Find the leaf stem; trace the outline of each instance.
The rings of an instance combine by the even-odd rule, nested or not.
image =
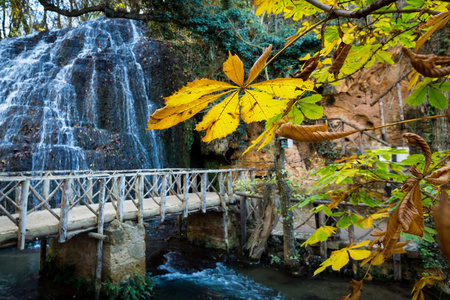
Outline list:
[[[245,84],[244,88],[250,85],[259,75],[263,70],[265,70],[268,65],[278,56],[282,53],[290,46],[295,43],[298,39],[304,36],[312,30],[314,29],[329,19],[329,17],[327,17],[317,23],[313,25],[304,32],[301,34],[297,36],[291,41],[287,42],[283,48],[279,51],[267,62],[266,63],[260,71],[254,78],[254,79],[250,81]]]
[[[384,125],[371,128],[361,129],[355,131],[355,133],[358,132],[362,132],[366,131],[379,129],[387,127],[392,126],[403,124],[411,122],[420,121],[438,118],[445,117],[447,116],[445,115],[437,115],[435,116],[431,116],[420,118],[413,119],[397,122]]]
[[[428,171],[425,175],[426,176],[432,173],[436,168],[442,164],[448,159],[450,158],[450,154],[448,154],[442,158],[434,167],[429,170]]]

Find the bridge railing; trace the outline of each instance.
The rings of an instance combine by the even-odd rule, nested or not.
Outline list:
[[[0,218],[8,218],[14,225],[17,230],[17,235],[13,238],[18,240],[19,248],[23,249],[27,240],[39,237],[27,233],[27,216],[40,211],[47,210],[58,223],[58,238],[61,243],[89,225],[81,223],[79,225],[68,223],[69,215],[75,207],[83,206],[95,216],[99,228],[111,220],[105,220],[104,214],[105,204],[114,207],[115,214],[114,218],[120,221],[127,219],[135,219],[142,224],[144,217],[144,200],[152,200],[158,207],[161,220],[166,217],[166,200],[170,197],[177,199],[184,208],[183,214],[187,216],[189,212],[194,210],[189,205],[189,198],[195,193],[201,201],[201,207],[196,209],[205,212],[207,208],[207,193],[214,193],[218,195],[222,206],[234,202],[233,189],[233,183],[238,180],[251,180],[255,177],[252,169],[226,169],[214,170],[192,169],[158,169],[156,170],[98,171],[56,171],[52,172],[46,171],[11,173],[0,173]],[[131,201],[138,211],[134,215],[127,215],[124,207],[125,201]],[[0,240],[0,246],[8,242]]]

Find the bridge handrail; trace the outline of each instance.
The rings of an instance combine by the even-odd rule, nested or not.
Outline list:
[[[254,169],[240,168],[232,169],[175,169],[108,171],[79,171],[66,173],[62,171],[22,172],[19,177],[17,173],[0,174],[0,218],[8,222],[10,229],[14,224],[17,229],[17,237],[19,248],[24,249],[25,241],[33,237],[27,230],[27,215],[46,209],[58,222],[58,238],[60,242],[65,241],[70,234],[76,234],[73,225],[70,229],[68,223],[69,213],[76,207],[84,206],[100,221],[101,212],[107,203],[115,209],[115,218],[121,221],[132,218],[136,219],[142,225],[144,217],[144,201],[149,201],[158,207],[161,220],[166,217],[166,201],[170,195],[173,206],[174,201],[184,208],[182,213],[187,216],[189,212],[196,210],[207,211],[207,194],[216,194],[220,200],[220,204],[224,209],[227,203],[234,203],[233,183],[238,180],[254,180]],[[132,202],[137,212],[132,214],[124,212],[124,201]],[[189,203],[189,197],[195,197],[201,201],[200,207]],[[0,235],[0,246],[4,243]]]
[[[89,170],[83,170],[69,171],[65,170],[45,171],[34,171],[12,172],[0,172],[0,182],[5,181],[15,181],[47,179],[74,178],[90,177],[91,178],[116,177],[124,175],[131,175],[135,174],[144,175],[151,175],[165,173],[177,174],[196,173],[212,173],[227,172],[231,171],[235,172],[244,171],[248,171],[252,172],[257,170],[252,168],[215,169],[203,169],[199,168],[191,169],[151,169],[129,170],[101,170],[97,171]]]

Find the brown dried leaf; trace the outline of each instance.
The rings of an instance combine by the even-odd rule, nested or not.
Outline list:
[[[342,41],[338,47],[338,48],[334,54],[332,61],[332,64],[329,69],[329,73],[333,73],[337,80],[338,76],[340,70],[344,64],[347,56],[352,46],[343,42]]]
[[[401,224],[403,228],[404,232],[423,237],[424,224],[423,209],[421,196],[420,189],[419,180],[416,179],[416,182],[411,189],[405,196],[401,202],[398,207],[398,220]]]
[[[382,237],[383,236],[377,236],[375,239],[370,242],[367,248],[368,250],[372,250],[375,244],[377,244]]]
[[[445,110],[446,118],[447,116],[447,120],[450,124],[450,108],[446,108]]]
[[[318,54],[313,57],[307,60],[305,63],[301,72],[297,74],[293,74],[295,75],[293,77],[301,79],[305,81],[306,80],[310,77],[311,73],[316,69],[319,63],[319,56]]]
[[[384,236],[386,234],[386,230],[380,231],[375,231],[375,230],[369,235],[377,237],[380,236]]]
[[[372,276],[369,274],[367,274],[366,277],[358,281],[353,279],[350,281],[351,285],[349,285],[349,289],[351,292],[350,294],[341,298],[341,300],[359,300],[361,295],[363,285],[363,281],[365,280],[370,281],[372,280]]]
[[[412,133],[404,133],[402,136],[407,139],[409,143],[412,143],[420,147],[425,157],[425,166],[423,172],[424,175],[427,172],[428,168],[431,163],[431,154],[432,156],[431,150],[429,146],[423,138],[416,134]]]
[[[412,65],[415,70],[419,73],[427,77],[436,78],[442,77],[446,76],[450,74],[450,66],[446,66],[450,64],[450,57],[438,57],[432,54],[428,55],[419,55],[406,48],[403,47],[402,50],[405,55],[409,58]]]
[[[448,201],[448,195],[446,190],[442,190],[440,196],[439,203],[434,207],[433,212],[435,227],[438,233],[438,241],[442,252],[448,261],[450,262],[450,204]]]
[[[433,33],[441,29],[449,22],[450,18],[450,12],[444,12],[437,15],[430,17],[425,25],[421,26],[422,27],[427,27],[432,26],[416,43],[415,47],[415,51],[419,51],[418,50],[428,39]]]
[[[385,260],[391,257],[393,253],[395,245],[397,242],[400,236],[402,230],[402,226],[398,220],[398,216],[399,206],[398,206],[392,215],[388,220],[387,228],[386,233],[382,241],[382,243],[384,246],[383,256]]]
[[[441,185],[445,184],[449,182],[450,172],[450,160],[445,166],[433,172],[429,177],[425,178],[425,180],[434,185]]]
[[[281,136],[292,139],[297,141],[306,142],[315,142],[331,140],[344,137],[352,134],[356,132],[356,130],[350,131],[333,133],[331,132],[326,132],[327,128],[327,124],[306,126],[300,125],[296,125],[291,122],[287,123],[283,124],[277,129],[275,133]]]

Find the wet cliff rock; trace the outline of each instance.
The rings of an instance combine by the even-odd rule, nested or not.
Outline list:
[[[98,19],[81,24],[76,28],[53,31],[44,31],[18,38],[1,40],[0,48],[0,171],[68,169],[121,169],[158,168],[166,166],[188,166],[190,153],[186,150],[185,124],[161,133],[145,130],[149,115],[158,107],[163,107],[163,96],[168,96],[185,83],[173,51],[161,43],[150,40],[146,37],[140,24],[134,21],[117,19]],[[179,143],[185,151],[175,154]]]

